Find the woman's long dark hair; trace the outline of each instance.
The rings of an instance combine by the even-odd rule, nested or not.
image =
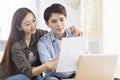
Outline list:
[[[6,46],[4,52],[3,59],[2,57],[1,65],[5,65],[6,70],[5,75],[5,76],[9,76],[13,70],[13,68],[11,64],[12,64],[11,55],[11,48],[12,46],[15,42],[20,40],[23,39],[24,35],[25,37],[24,31],[20,31],[19,29],[21,26],[21,24],[23,20],[27,14],[28,13],[32,13],[34,16],[35,17],[34,13],[30,10],[27,8],[20,8],[14,13],[11,25],[11,29],[9,37],[7,41]]]

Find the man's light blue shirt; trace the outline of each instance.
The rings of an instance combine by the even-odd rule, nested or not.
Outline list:
[[[54,59],[58,57],[60,53],[60,49],[56,38],[55,37],[53,32],[52,31],[46,34],[42,37],[40,39],[38,42],[37,46],[38,48],[39,57],[41,62],[44,63],[49,62],[49,61]],[[72,72],[60,73],[55,72],[47,73],[46,77],[50,77],[49,78],[54,75],[55,76],[62,78],[67,78],[72,76],[72,74],[74,78],[74,74],[77,72],[73,71],[70,71]],[[73,35],[70,29],[66,29],[66,37],[73,37]],[[85,53],[89,52],[88,51],[88,50],[86,47],[87,52],[86,50]]]
[[[53,32],[52,31],[46,34],[42,37],[40,39],[38,42],[38,46],[37,44],[38,48],[38,51],[41,62],[44,63],[54,59],[58,57],[60,53],[60,49],[56,39]],[[66,37],[73,37],[73,35],[70,29],[66,29]]]

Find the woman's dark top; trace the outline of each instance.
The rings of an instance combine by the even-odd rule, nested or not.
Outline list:
[[[43,30],[37,29],[35,34],[32,35],[31,38],[30,44],[28,48],[27,46],[24,39],[22,40],[20,40],[16,42],[12,45],[11,52],[11,57],[13,70],[11,75],[21,74],[21,73],[25,74],[29,76],[32,74],[32,67],[35,67],[41,65],[41,63],[39,59],[37,48],[37,43],[40,37],[41,37],[46,33],[48,32]],[[32,52],[33,52],[34,56],[36,56],[37,59],[36,60],[33,64],[30,64],[29,61],[29,53]],[[1,71],[0,70],[0,75],[3,73],[4,73],[4,69],[0,69]],[[0,80],[1,80],[1,76],[0,76]],[[0,66],[3,68],[5,67]]]

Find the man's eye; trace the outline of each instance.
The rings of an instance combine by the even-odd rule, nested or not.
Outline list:
[[[60,21],[64,21],[64,18],[61,18]]]
[[[52,23],[56,23],[56,21],[52,21]]]
[[[60,21],[64,21],[62,18]]]

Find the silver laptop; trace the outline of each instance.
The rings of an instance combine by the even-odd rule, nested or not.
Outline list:
[[[118,56],[116,55],[110,55],[96,54],[93,54],[89,55],[82,55],[80,56],[77,68],[76,76],[76,80],[114,80],[114,73],[117,62],[117,60]]]

